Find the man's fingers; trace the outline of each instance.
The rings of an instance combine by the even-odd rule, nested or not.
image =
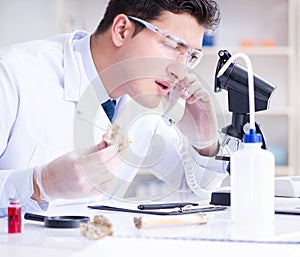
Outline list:
[[[118,146],[114,145],[112,145],[98,151],[90,153],[86,155],[79,157],[78,162],[79,162],[81,166],[83,166],[87,168],[90,167],[94,167],[98,165],[103,165],[116,155],[118,152]]]
[[[202,85],[197,78],[196,74],[192,73],[189,73],[184,79],[180,81],[179,86],[184,89],[183,90],[181,96],[182,98],[186,99],[189,104],[192,104],[199,100],[206,102],[209,101],[210,97],[207,91]]]
[[[183,91],[181,96],[185,99],[186,99],[189,104],[192,104],[199,100],[203,102],[209,102],[210,100],[210,98],[209,94],[205,88],[203,88],[200,82],[197,81],[187,86]]]
[[[112,145],[102,149],[101,150],[91,154],[92,155],[98,156],[98,159],[103,160],[101,161],[105,162],[114,157],[118,152],[119,146],[117,145]]]
[[[76,153],[78,157],[82,156],[97,152],[98,151],[103,149],[107,147],[107,143],[104,141],[102,141],[96,145],[92,146],[87,148],[81,149],[76,150]]]
[[[100,143],[96,145],[96,151],[99,151],[107,147],[108,146],[106,142],[105,141],[101,141]]]
[[[200,100],[205,103],[211,102],[210,101],[210,96],[206,89],[205,89],[202,87],[201,86],[198,90],[193,93],[193,95],[196,100],[196,101]]]

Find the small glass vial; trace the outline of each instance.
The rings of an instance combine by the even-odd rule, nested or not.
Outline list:
[[[8,214],[8,232],[9,234],[16,233],[21,233],[22,220],[21,211],[21,206],[19,200],[15,198],[11,198],[9,199]]]

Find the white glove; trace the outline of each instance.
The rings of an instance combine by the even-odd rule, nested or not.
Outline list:
[[[186,105],[185,112],[181,120],[177,124],[178,127],[183,134],[187,137],[189,141],[195,148],[199,149],[199,153],[203,155],[209,156],[213,156],[217,154],[219,145],[218,144],[218,124],[216,114],[214,109],[212,100],[208,92],[202,85],[197,77],[195,73],[189,73],[177,84],[183,89],[184,89],[181,95],[182,98],[186,99]]]
[[[48,201],[60,198],[65,199],[70,199],[90,197],[100,195],[101,191],[111,187],[115,179],[112,170],[121,162],[117,154],[118,150],[118,146],[114,145],[108,147],[104,141],[94,147],[78,151],[74,151],[60,157],[45,165],[36,167],[34,173],[34,178],[40,190],[40,199]]]

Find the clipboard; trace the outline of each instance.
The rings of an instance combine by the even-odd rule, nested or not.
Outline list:
[[[104,205],[89,205],[88,208],[101,210],[108,211],[120,212],[135,213],[143,214],[160,215],[181,215],[197,213],[202,212],[208,212],[219,211],[227,209],[227,207],[225,206],[209,206],[197,208],[191,208],[183,209],[181,208],[177,210],[165,211],[167,210],[162,211],[158,210],[157,211],[149,210],[142,210],[123,208],[110,206]]]

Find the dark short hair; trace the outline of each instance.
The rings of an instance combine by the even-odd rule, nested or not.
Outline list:
[[[220,21],[220,12],[219,5],[215,1],[211,0],[110,0],[107,7],[103,18],[97,28],[94,34],[101,34],[107,31],[110,27],[115,17],[120,14],[124,14],[130,16],[134,16],[147,21],[155,20],[159,18],[165,10],[176,14],[180,14],[187,13],[191,15],[196,19],[199,24],[205,28],[210,30],[214,30],[218,25]],[[135,34],[143,28],[143,26],[136,26]]]

